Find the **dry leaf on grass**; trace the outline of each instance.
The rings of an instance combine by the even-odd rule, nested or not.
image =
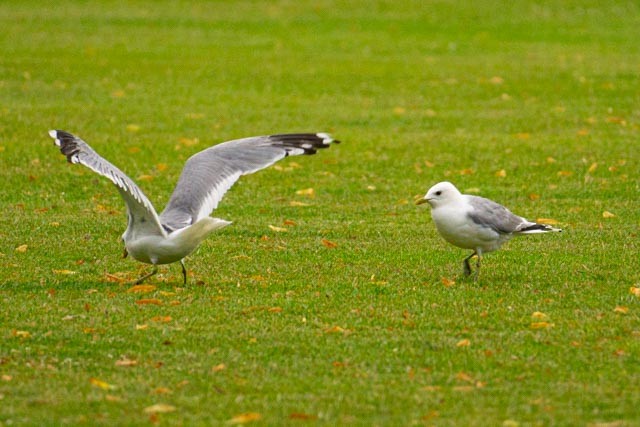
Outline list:
[[[157,413],[167,413],[176,411],[176,407],[168,404],[160,403],[158,403],[145,408],[144,407],[144,412],[148,414]]]
[[[130,288],[125,292],[130,293],[136,293],[145,294],[154,291],[157,287],[154,285],[147,285],[143,284],[141,285],[135,285]]]
[[[441,279],[441,283],[446,287],[450,287],[456,284],[455,280],[449,279],[445,277],[442,277]]]
[[[89,379],[90,384],[101,389],[106,390],[111,390],[116,388],[115,386],[108,383],[99,379],[93,377]]]
[[[335,248],[338,246],[337,243],[331,241],[327,239],[323,238],[321,241],[322,245],[328,248]]]
[[[555,324],[544,321],[540,321],[542,322],[533,322],[530,324],[530,328],[533,329],[545,329],[553,327],[554,325]]]
[[[124,358],[126,359],[121,359],[116,361],[115,364],[115,366],[124,367],[130,367],[137,366],[138,362],[136,360],[128,359]]]
[[[315,196],[315,190],[312,188],[308,188],[306,189],[297,190],[296,192],[296,195],[300,195],[309,197],[310,198],[314,198]]]
[[[70,270],[62,269],[60,270],[54,269],[51,271],[55,274],[66,275],[70,275],[77,274],[77,272]]]
[[[141,299],[134,302],[138,305],[161,305],[164,303],[160,300],[155,298],[150,298],[152,299]]]
[[[259,413],[254,412],[251,412],[247,413],[239,414],[235,416],[228,421],[228,424],[244,424],[262,419],[262,415]]]

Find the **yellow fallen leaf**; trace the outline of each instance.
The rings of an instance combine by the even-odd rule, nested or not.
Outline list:
[[[446,287],[450,287],[456,284],[455,280],[449,279],[445,277],[442,277],[441,280],[442,284]]]
[[[112,97],[117,98],[121,98],[126,96],[126,94],[124,90],[116,90],[111,93],[111,95]]]
[[[328,248],[335,248],[338,246],[337,243],[331,241],[323,238],[321,241],[322,245]]]
[[[148,329],[148,325],[146,324],[136,324],[136,330],[144,330]]]
[[[400,106],[397,106],[393,108],[393,113],[396,115],[401,115],[405,114],[406,110],[405,108]]]
[[[14,337],[23,338],[30,338],[31,336],[30,332],[21,330],[14,330],[13,329],[12,334]]]
[[[289,226],[295,226],[297,225],[295,221],[291,220],[287,220],[289,219],[283,221],[283,224]]]
[[[534,201],[539,200],[541,196],[540,195],[535,193],[532,193],[528,195],[529,200]]]
[[[640,298],[640,287],[630,287],[630,293]]]
[[[541,329],[550,328],[554,326],[554,325],[555,324],[544,321],[540,321],[542,322],[532,322],[530,325],[531,329]]]
[[[144,174],[137,177],[138,182],[139,181],[143,181],[148,182],[153,180],[154,178],[152,175]]]
[[[461,371],[456,374],[455,377],[458,380],[468,382],[473,382],[473,377],[467,373]]]
[[[337,325],[335,326],[334,326],[325,330],[325,333],[343,333],[347,330]]]
[[[629,309],[628,307],[624,306],[617,306],[614,308],[614,312],[624,314],[628,313]]]
[[[302,202],[296,201],[290,201],[289,204],[289,206],[296,207],[303,207],[310,206],[310,204]]]
[[[169,316],[155,316],[150,320],[152,321],[160,323],[167,323],[171,321],[173,317]]]
[[[52,271],[54,274],[69,275],[77,274],[77,272],[71,270],[67,270],[65,269],[59,270],[53,269]]]
[[[27,251],[28,247],[28,245],[24,244],[15,248],[15,251],[22,253],[25,253]]]
[[[262,419],[262,415],[260,413],[252,412],[248,412],[250,413],[245,413],[237,415],[232,418],[227,422],[230,424],[244,424]]]
[[[556,159],[550,156],[546,158],[547,163],[556,163]]]
[[[296,195],[301,195],[313,198],[315,197],[315,190],[312,188],[308,188],[306,189],[297,190],[296,192]]]
[[[580,136],[585,136],[589,134],[590,133],[588,129],[580,129],[577,131],[577,135]]]
[[[504,83],[504,79],[502,77],[498,76],[494,76],[489,79],[489,81],[490,83],[496,85],[500,85]]]
[[[602,217],[605,218],[612,218],[616,216],[616,215],[608,211],[605,211],[602,213]]]
[[[133,133],[138,132],[141,128],[139,125],[135,124],[129,124],[126,126],[126,130]]]
[[[141,299],[134,302],[138,305],[162,305],[163,303],[161,300],[153,298],[149,299]]]
[[[454,391],[465,392],[469,392],[475,390],[475,387],[470,385],[466,385],[462,386],[456,386],[452,387],[453,392]]]
[[[563,177],[567,177],[573,175],[573,172],[564,170],[557,172],[557,174],[558,176]]]
[[[523,132],[515,134],[515,137],[522,140],[526,140],[530,138],[530,133]]]
[[[276,232],[288,232],[288,229],[281,227],[274,226],[272,225],[268,225],[269,229]]]
[[[145,294],[154,291],[157,287],[154,285],[147,285],[141,284],[143,285],[135,285],[130,288],[125,292],[130,293],[136,293]]]
[[[507,175],[507,173],[505,169],[501,169],[501,170],[495,172],[495,176],[498,177],[506,177]]]
[[[170,394],[171,392],[172,391],[168,388],[164,387],[158,387],[151,392],[154,394]]]
[[[593,173],[597,168],[599,163],[595,162],[591,164],[591,165],[588,169],[588,173]]]
[[[469,347],[471,343],[469,339],[463,339],[459,341],[458,341],[456,345],[456,347]]]
[[[226,365],[223,363],[221,363],[211,368],[212,372],[219,372],[225,369],[226,369]]]
[[[462,170],[458,173],[461,175],[470,175],[474,174],[474,170],[470,168],[467,168]]]
[[[89,382],[93,385],[101,389],[106,390],[111,390],[116,388],[115,386],[108,383],[99,379],[93,377],[89,379]]]
[[[168,404],[160,403],[158,403],[145,408],[144,407],[144,412],[148,414],[159,413],[168,413],[176,411],[176,407]]]
[[[160,164],[156,164],[156,166],[155,166],[157,171],[162,172],[168,169],[168,165],[165,163],[158,163]]]
[[[126,359],[120,359],[115,362],[115,366],[124,367],[130,367],[137,366],[138,362],[136,360]]]
[[[531,317],[534,319],[539,319],[544,320],[548,318],[548,317],[545,313],[537,311],[536,311],[532,313]]]

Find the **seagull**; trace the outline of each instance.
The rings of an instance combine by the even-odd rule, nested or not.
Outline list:
[[[151,202],[138,186],[118,168],[103,158],[80,138],[62,130],[50,130],[49,134],[71,164],[79,163],[110,180],[120,193],[127,207],[128,225],[122,237],[125,246],[124,257],[128,255],[141,262],[153,265],[153,270],[133,283],[138,284],[157,273],[158,265],[180,262],[185,285],[188,279],[183,259],[194,251],[205,238],[214,231],[229,225],[229,221],[209,216],[232,185],[243,175],[250,174],[267,167],[288,156],[315,154],[317,150],[327,148],[332,143],[340,143],[325,133],[282,134],[251,137],[224,142],[206,149],[192,156],[187,160],[177,184],[163,212],[158,215]]]
[[[472,254],[463,260],[464,273],[467,277],[472,273],[469,261],[472,257],[477,255],[477,270],[476,281],[479,274],[482,255],[496,250],[515,235],[554,232],[561,232],[562,230],[548,225],[532,222],[511,212],[505,207],[491,200],[481,197],[462,194],[451,182],[440,182],[429,189],[424,197],[415,201],[418,205],[428,203],[431,207],[432,217],[438,231],[446,241],[461,248],[474,250]]]

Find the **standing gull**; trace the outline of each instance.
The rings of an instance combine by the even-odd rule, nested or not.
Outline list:
[[[461,194],[459,190],[450,182],[442,182],[431,187],[423,198],[418,200],[416,204],[430,203],[432,216],[438,231],[446,241],[461,248],[474,250],[472,254],[464,259],[464,275],[471,275],[469,260],[477,254],[477,276],[479,274],[482,255],[496,250],[515,235],[554,232],[561,232],[561,229],[554,228],[548,225],[531,222],[522,217],[515,215],[503,206],[491,200],[477,196]]]
[[[72,134],[58,130],[50,130],[49,134],[70,163],[79,163],[114,182],[126,204],[128,216],[128,226],[122,237],[125,247],[125,257],[129,254],[136,260],[153,265],[153,270],[135,281],[139,283],[157,273],[157,265],[181,262],[184,284],[188,280],[183,258],[192,253],[210,233],[232,223],[225,220],[208,216],[218,205],[227,190],[243,175],[250,174],[269,166],[286,156],[315,154],[318,149],[327,148],[332,142],[339,143],[326,133],[288,134],[252,137],[230,141],[213,146],[194,155],[187,160],[177,184],[164,211],[158,215],[151,202],[136,184],[115,166],[100,156],[85,142]]]

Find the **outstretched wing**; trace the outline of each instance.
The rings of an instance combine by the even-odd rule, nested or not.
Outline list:
[[[252,137],[225,142],[199,152],[188,159],[171,197],[165,209],[160,215],[160,220],[165,229],[174,230],[186,227],[209,215],[215,209],[225,193],[242,175],[250,174],[273,164],[286,156],[315,154],[318,149],[327,148],[332,142],[340,143],[324,133],[308,134],[288,134]]]
[[[67,132],[58,130],[52,130],[48,133],[55,141],[56,145],[60,147],[60,151],[67,157],[68,162],[82,164],[97,173],[107,178],[115,184],[126,204],[128,212],[129,222],[127,232],[142,235],[157,235],[166,236],[166,232],[162,228],[157,214],[152,204],[136,184],[131,179],[115,166],[100,156],[83,140]]]

